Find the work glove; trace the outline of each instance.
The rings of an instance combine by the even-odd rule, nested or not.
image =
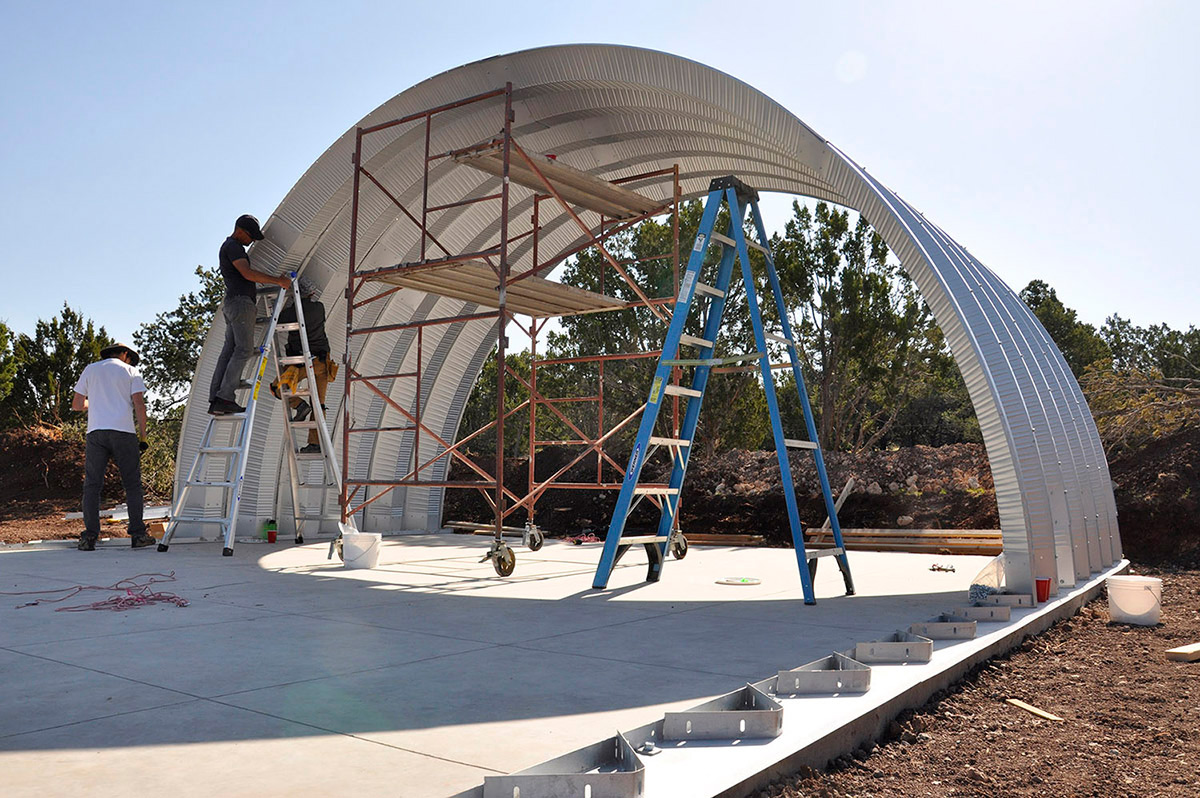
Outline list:
[[[139,442],[139,454],[145,452],[149,448],[149,444],[147,440],[141,439]]]

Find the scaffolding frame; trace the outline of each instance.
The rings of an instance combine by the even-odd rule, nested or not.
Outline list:
[[[678,165],[606,181],[560,163],[551,155],[530,154],[514,139],[513,84],[355,130],[350,230],[342,417],[342,482],[339,499],[342,523],[400,487],[479,490],[494,513],[492,557],[503,544],[506,520],[522,509],[527,513],[526,530],[534,527],[537,501],[552,489],[612,490],[622,483],[603,481],[606,462],[623,480],[626,467],[604,451],[605,443],[643,413],[644,404],[606,431],[604,407],[605,365],[609,362],[660,357],[660,351],[588,355],[565,358],[537,358],[538,335],[554,317],[645,308],[665,322],[679,292],[680,268],[679,234],[681,199]],[[496,318],[496,408],[493,420],[448,442],[421,421],[424,330],[429,327]],[[420,212],[408,208],[362,163],[364,139],[372,134],[415,122],[424,125],[424,155]],[[418,260],[367,270],[358,270],[358,244],[363,178],[383,195],[417,228],[420,244]],[[667,213],[672,214],[672,253],[643,260],[672,260],[672,291],[669,297],[649,297],[625,268],[643,261],[616,259],[604,242],[640,222]],[[480,274],[494,276],[495,310],[355,328],[354,311],[406,288],[468,300],[489,290],[478,281]],[[411,470],[395,480],[352,478],[348,454],[352,434],[412,434]],[[486,141],[443,152],[430,152],[435,119],[439,114],[503,97],[503,119],[499,134]],[[499,240],[480,251],[453,253],[430,230],[443,211],[484,202],[498,203]],[[412,370],[388,374],[363,374],[352,363],[351,343],[354,338],[415,330],[416,366]],[[447,162],[488,172],[502,179],[498,191],[430,206],[430,167]],[[538,390],[537,370],[570,363],[595,363],[598,367],[597,389],[593,396],[551,397]],[[504,423],[526,410],[529,416],[528,473],[523,496],[504,484]],[[601,255],[599,295],[540,278],[567,259],[591,247]],[[543,203],[569,216],[583,234],[583,240],[542,260]],[[353,426],[351,394],[365,388],[406,420],[397,426]],[[538,446],[583,446],[582,452],[548,478],[538,482],[535,470]],[[506,328],[511,321],[530,338],[530,374],[528,380],[508,366]],[[513,234],[511,185],[514,181],[533,191],[529,230]],[[494,474],[474,462],[462,447],[494,428],[496,439]],[[481,478],[474,481],[444,479],[422,479],[423,473],[445,458],[459,461]],[[592,437],[557,407],[566,401],[596,404],[596,434]],[[565,440],[537,440],[538,408],[544,408],[578,438]],[[400,379],[415,380],[413,408],[405,408],[375,383]],[[670,199],[659,203],[624,187],[627,183],[670,179]],[[607,270],[612,269],[638,298],[632,301],[602,302]],[[528,271],[512,274],[510,259],[512,246],[529,238],[533,266]],[[593,452],[596,456],[596,479],[591,482],[566,482],[561,479]],[[551,292],[562,307],[540,314],[536,301],[510,305],[509,297],[524,291],[543,301]],[[506,378],[512,377],[529,396],[510,410],[505,408]],[[424,435],[437,442],[439,453],[422,462],[420,442]],[[395,286],[360,299],[369,282],[392,282]],[[598,225],[588,225],[572,204],[599,216]],[[670,421],[677,433],[680,424],[679,399],[675,396]],[[448,283],[445,277],[465,272],[467,277]],[[675,367],[672,380],[678,385],[683,369]],[[528,327],[516,319],[517,314],[529,316]],[[477,280],[473,289],[462,284],[467,278]]]

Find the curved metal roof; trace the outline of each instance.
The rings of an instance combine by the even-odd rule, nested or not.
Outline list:
[[[431,78],[390,99],[357,124],[366,127],[513,83],[516,136],[528,150],[555,153],[561,161],[609,180],[679,164],[684,197],[702,197],[711,178],[733,173],[757,188],[823,199],[856,209],[881,233],[929,303],[963,374],[982,430],[993,473],[1011,587],[1031,592],[1033,576],[1047,576],[1066,586],[1121,557],[1111,481],[1096,429],[1078,385],[1042,326],[1007,285],[948,235],[779,104],[741,81],[702,64],[665,53],[611,45],[569,45],[524,51],[468,64]],[[272,214],[251,254],[256,268],[277,271],[299,268],[320,287],[329,312],[328,331],[335,353],[343,346],[350,221],[352,127],[313,164]],[[447,440],[454,440],[468,394],[496,337],[491,320],[425,328],[421,418]],[[420,207],[425,128],[419,120],[365,138],[364,165],[406,205]],[[242,529],[275,515],[282,458],[282,419],[275,402],[261,406],[243,493]],[[360,194],[360,269],[418,259],[418,230],[377,190]],[[400,489],[367,510],[366,529],[438,529],[440,524],[442,489]],[[356,311],[356,327],[470,313],[471,303],[405,290]],[[439,114],[431,145],[433,153],[473,144],[498,132],[500,98]],[[412,437],[359,435],[351,442],[350,469],[355,478],[396,478],[412,458]],[[452,252],[479,249],[497,237],[495,210],[475,204],[444,213],[431,230]],[[205,427],[206,392],[224,333],[219,319],[203,349],[185,419],[178,463],[191,463]],[[399,373],[415,363],[415,334],[356,336],[351,353],[362,373]],[[430,173],[430,204],[494,192],[499,179],[468,168],[439,165]],[[548,223],[542,235],[543,252],[566,248],[580,240],[578,229],[563,215]],[[387,407],[380,399],[356,396],[351,411],[360,424],[377,426]],[[390,396],[402,405],[413,401],[413,380],[395,380]],[[509,254],[516,272],[532,267],[527,244]],[[666,200],[667,185],[630,185],[652,198]],[[515,192],[514,219],[530,208],[530,192]],[[340,409],[341,382],[330,387],[329,410]],[[420,440],[422,460],[437,453],[433,440]]]

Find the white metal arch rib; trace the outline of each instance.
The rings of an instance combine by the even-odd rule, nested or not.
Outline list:
[[[1111,485],[1096,430],[1076,382],[1045,331],[1010,288],[959,245],[780,105],[746,84],[699,63],[656,51],[608,45],[572,45],[519,52],[465,65],[420,83],[383,104],[358,124],[365,127],[513,83],[516,136],[528,149],[555,152],[564,162],[609,179],[679,163],[684,196],[701,196],[712,177],[735,173],[760,189],[824,198],[858,210],[880,231],[929,303],[965,378],[993,468],[1011,588],[1031,591],[1033,576],[1050,576],[1063,586],[1114,561],[1121,554]],[[342,350],[346,305],[341,299],[348,263],[353,127],[313,164],[267,221],[266,240],[252,248],[254,265],[270,270],[302,268],[323,290],[333,351]],[[448,441],[454,438],[464,405],[495,334],[494,322],[476,321],[427,331],[421,419]],[[370,186],[360,195],[360,268],[413,260],[419,251],[417,230],[382,193]],[[368,136],[363,164],[406,205],[420,198],[424,127],[415,123]],[[247,471],[241,525],[247,528],[275,514],[282,455],[282,419],[277,406],[263,406]],[[365,522],[368,529],[439,528],[442,490],[408,488],[372,505]],[[362,435],[351,441],[350,471],[357,478],[391,479],[410,468],[413,440]],[[489,101],[444,114],[434,128],[434,152],[481,141],[500,130],[499,103]],[[355,326],[458,314],[475,306],[404,290],[359,311]],[[178,463],[191,463],[203,432],[207,387],[224,332],[218,320],[202,354],[185,419]],[[464,251],[496,238],[496,211],[476,205],[448,214],[432,228],[448,248]],[[351,353],[360,371],[372,374],[416,365],[413,337],[379,335],[352,340]],[[468,169],[442,167],[431,173],[430,200],[435,204],[490,190],[496,179]],[[545,228],[542,251],[557,251],[582,241],[577,228],[560,222]],[[377,420],[395,413],[376,397],[355,397],[354,416]],[[411,380],[394,380],[389,396],[411,407],[415,387]],[[330,387],[330,420],[340,419],[341,382]],[[422,436],[420,457],[423,461],[441,451],[428,436]],[[516,250],[515,270],[531,268],[527,247]],[[516,191],[514,219],[528,203],[528,192]]]

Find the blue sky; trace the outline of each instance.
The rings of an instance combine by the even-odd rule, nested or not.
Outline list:
[[[1194,253],[1188,243],[1200,212],[1197,148],[1200,4],[1181,2],[810,2],[541,4],[361,2],[25,3],[1,0],[0,27],[8,33],[0,55],[0,158],[1,320],[24,332],[68,302],[122,339],[195,286],[194,267],[215,264],[217,248],[240,212],[267,217],[299,176],[338,136],[380,103],[431,75],[480,58],[542,45],[576,42],[626,43],[676,53],[724,70],[772,96],[919,208],[1016,288],[1041,277],[1094,325],[1115,311],[1141,324],[1197,325]],[[785,203],[767,206],[781,228]]]

